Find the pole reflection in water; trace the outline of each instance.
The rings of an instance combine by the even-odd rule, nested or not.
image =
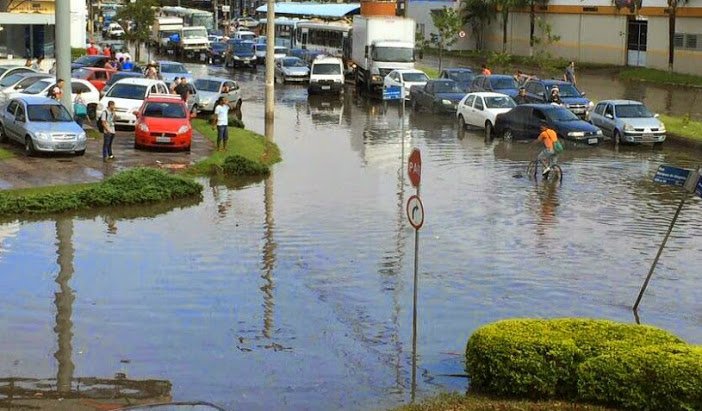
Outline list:
[[[273,328],[274,306],[274,297],[273,293],[275,285],[273,278],[273,271],[275,267],[276,259],[276,255],[275,251],[277,247],[273,236],[274,230],[273,199],[273,174],[271,173],[264,182],[264,206],[265,212],[264,235],[264,242],[262,256],[262,265],[263,271],[261,276],[265,283],[260,288],[263,293],[263,306],[264,310],[263,321],[263,329],[262,333],[264,337],[271,338],[271,333]]]
[[[75,366],[72,360],[72,305],[75,298],[69,284],[74,272],[74,249],[72,244],[73,236],[73,219],[64,218],[56,221],[57,250],[59,271],[55,281],[59,286],[59,292],[55,293],[56,317],[56,324],[54,328],[58,341],[58,349],[54,355],[58,362],[57,383],[57,389],[59,393],[70,393]]]

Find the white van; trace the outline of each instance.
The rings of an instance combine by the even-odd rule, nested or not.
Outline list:
[[[309,94],[329,93],[340,94],[344,88],[344,69],[343,62],[340,58],[321,56],[313,60],[310,72],[310,77],[308,89]]]
[[[256,38],[256,34],[253,32],[246,30],[237,30],[233,35],[233,39],[238,39],[244,41],[254,41]]]

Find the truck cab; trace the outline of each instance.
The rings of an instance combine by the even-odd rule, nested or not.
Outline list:
[[[370,71],[370,82],[373,89],[383,86],[384,79],[391,71],[399,69],[414,69],[414,43],[395,41],[378,41],[371,44],[367,58]]]

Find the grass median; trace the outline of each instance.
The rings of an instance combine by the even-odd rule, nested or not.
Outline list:
[[[465,395],[456,393],[448,393],[432,397],[411,405],[406,405],[393,409],[393,411],[508,411],[606,411],[614,409],[590,405],[574,403],[567,401],[534,401],[503,399],[496,399],[485,396],[472,394]]]
[[[0,149],[0,160],[3,160],[8,159],[14,157],[14,155],[11,151],[1,148]]]
[[[670,73],[666,71],[647,68],[631,68],[622,70],[619,74],[620,79],[631,80],[648,82],[660,84],[664,84],[684,86],[697,86],[702,87],[702,76],[693,75],[678,73]]]
[[[189,168],[185,173],[194,174],[204,174],[208,175],[217,174],[252,175],[269,173],[268,167],[282,160],[278,146],[274,143],[266,141],[265,137],[245,129],[230,126],[228,131],[229,139],[226,151],[215,151],[212,155]],[[206,119],[193,119],[192,125],[195,130],[212,142],[216,144],[217,134]]]
[[[81,210],[103,207],[150,203],[197,196],[201,195],[203,187],[195,181],[158,170],[149,168],[135,168],[117,174],[98,183],[92,183],[9,190],[0,191],[0,215],[4,216],[13,215],[31,215]]]
[[[660,120],[663,121],[669,134],[679,138],[700,143],[702,143],[702,122],[691,120],[686,116],[680,117],[660,114]]]

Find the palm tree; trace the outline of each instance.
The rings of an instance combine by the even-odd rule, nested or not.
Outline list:
[[[467,24],[471,26],[472,33],[476,42],[476,50],[483,50],[483,41],[484,27],[491,22],[495,14],[494,4],[486,0],[462,0],[461,7],[461,13],[464,24]]]
[[[530,29],[529,52],[529,56],[533,56],[534,46],[535,18],[536,6],[546,6],[549,0],[527,0],[529,5],[530,17]]]
[[[677,7],[686,4],[688,0],[667,0],[668,6],[667,10],[669,17],[669,32],[668,63],[668,71],[672,73],[674,64],[674,41],[676,21]]]

